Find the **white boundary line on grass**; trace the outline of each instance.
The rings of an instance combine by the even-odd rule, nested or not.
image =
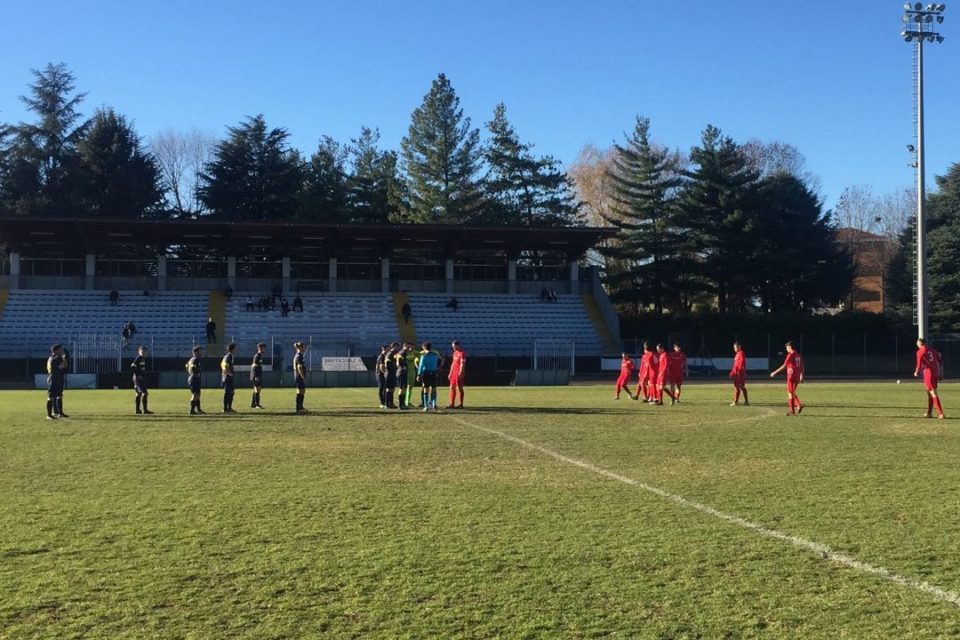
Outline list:
[[[770,538],[786,542],[795,547],[813,552],[832,562],[866,574],[874,575],[907,588],[929,595],[942,602],[960,607],[960,594],[943,589],[923,581],[903,576],[885,568],[861,561],[851,556],[835,551],[823,544],[785,533],[719,510],[707,505],[664,490],[657,487],[596,466],[590,463],[570,457],[495,429],[481,426],[451,415],[451,419],[462,425],[494,435],[529,449],[539,452],[562,462],[576,466],[593,473],[643,490],[685,507],[698,511]]]

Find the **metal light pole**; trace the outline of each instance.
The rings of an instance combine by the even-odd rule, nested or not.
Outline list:
[[[916,320],[918,328],[918,338],[927,339],[928,312],[926,282],[926,230],[925,207],[925,165],[924,142],[923,71],[923,42],[943,42],[943,36],[932,30],[934,20],[938,24],[942,24],[945,5],[936,3],[924,5],[919,2],[912,4],[908,2],[904,4],[905,12],[902,19],[905,24],[901,34],[907,43],[916,42],[916,74],[917,152],[917,215],[916,219],[917,233],[917,287]]]

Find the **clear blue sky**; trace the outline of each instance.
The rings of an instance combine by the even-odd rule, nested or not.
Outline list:
[[[704,0],[670,3],[645,0],[374,1],[205,0],[40,2],[36,0],[5,0],[0,7],[0,121],[20,121],[28,117],[18,100],[31,81],[30,69],[65,61],[87,95],[84,113],[107,104],[130,118],[145,139],[160,130],[197,128],[219,136],[246,116],[263,112],[269,125],[289,129],[293,145],[309,155],[323,134],[344,142],[357,135],[361,124],[380,128],[384,148],[396,148],[436,73],[446,72],[475,126],[483,126],[501,100],[522,140],[535,143],[537,151],[570,163],[587,142],[604,148],[632,127],[635,114],[649,116],[656,141],[685,150],[697,142],[704,126],[713,123],[740,142],[752,137],[789,142],[805,153],[810,170],[820,177],[827,207],[833,207],[845,186],[868,185],[880,194],[913,183],[905,146],[913,141],[911,47],[900,39],[902,3],[894,0],[756,2]],[[928,182],[960,159],[959,79],[960,7],[948,4],[942,31],[947,41],[926,47]]]

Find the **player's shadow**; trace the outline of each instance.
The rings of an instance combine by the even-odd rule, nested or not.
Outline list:
[[[636,409],[627,404],[624,408],[582,408],[560,407],[497,407],[493,406],[485,407],[474,407],[437,412],[447,415],[491,414],[554,415],[601,415],[610,414],[619,415],[623,414],[636,415]]]
[[[826,404],[816,403],[815,407],[822,408],[853,409],[878,410],[882,410],[886,409],[908,411],[916,408],[915,406],[901,405],[863,405],[841,404]]]
[[[937,418],[931,418],[927,419],[923,418],[921,414],[915,413],[879,414],[856,413],[842,414],[818,413],[820,412],[810,413],[805,411],[802,417],[821,418],[848,419],[856,419],[871,418],[879,420],[916,420],[921,421],[926,420],[933,421],[937,421]],[[956,418],[947,417],[945,420],[951,420]],[[841,407],[845,409],[851,407]]]

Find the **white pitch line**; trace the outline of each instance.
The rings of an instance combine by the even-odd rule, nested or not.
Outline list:
[[[894,583],[931,596],[940,601],[960,608],[960,594],[940,588],[924,581],[902,576],[888,569],[865,562],[848,555],[835,551],[823,544],[785,533],[719,510],[707,505],[664,490],[638,480],[621,475],[529,442],[498,430],[471,423],[456,416],[448,416],[462,425],[497,436],[565,463],[573,465],[596,474],[646,491],[675,503],[771,538],[787,542],[795,547],[811,551],[830,561],[866,574],[874,575]]]

